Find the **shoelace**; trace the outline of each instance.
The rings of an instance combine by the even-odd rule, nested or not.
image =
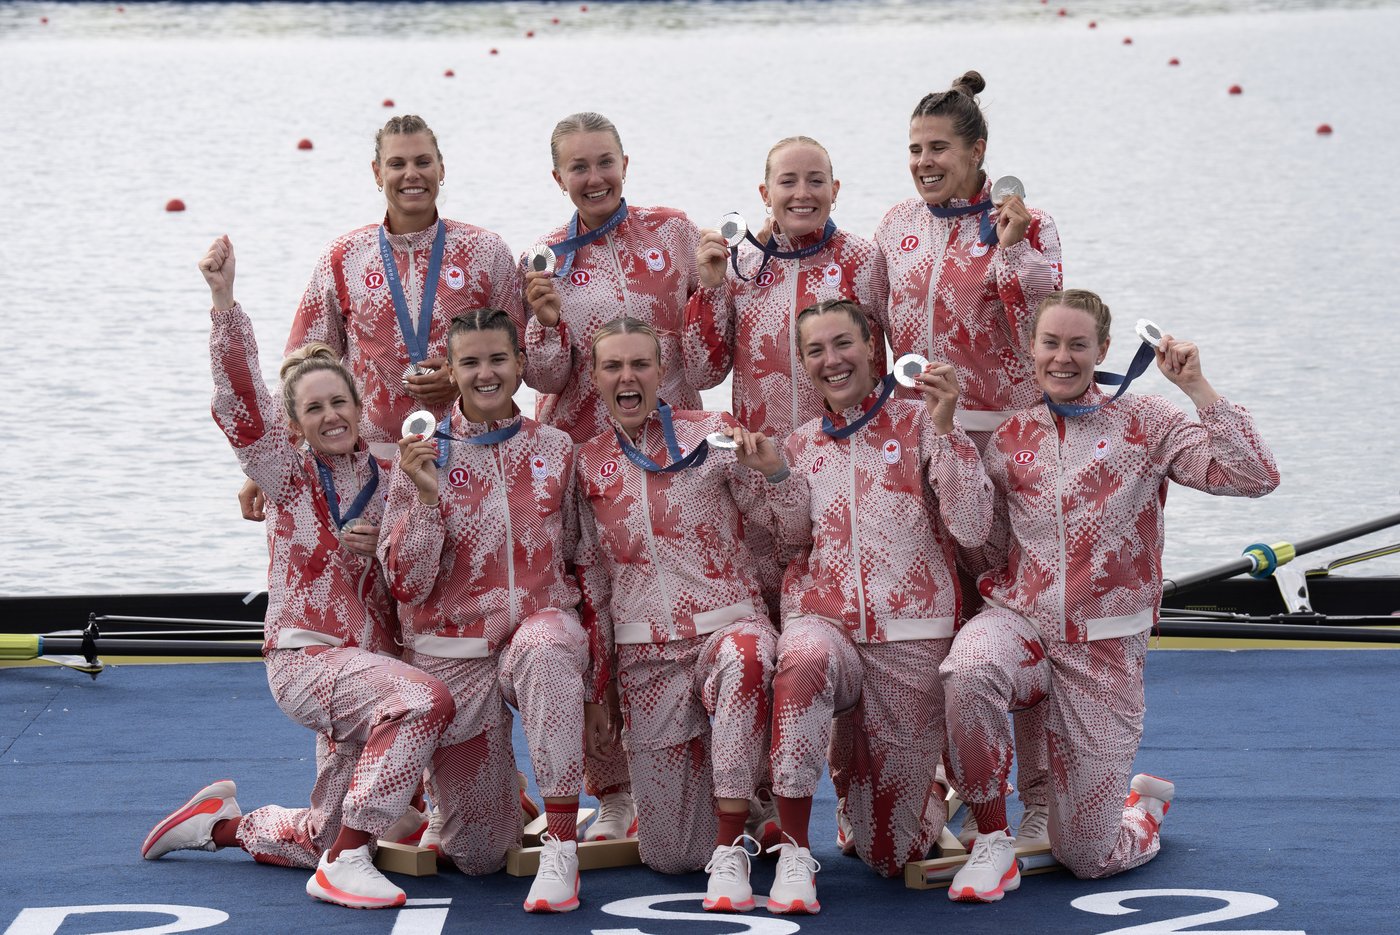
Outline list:
[[[1026,809],[1023,819],[1018,829],[1018,837],[1024,837],[1034,839],[1046,837],[1048,832],[1048,825],[1049,817],[1048,810],[1040,808],[1031,807]]]
[[[442,810],[438,808],[432,808],[429,815],[428,822],[428,827],[424,835],[431,834],[440,838],[442,830],[445,824],[445,816]]]
[[[801,848],[789,839],[769,848],[767,852],[781,851],[776,873],[780,874],[784,883],[799,883],[806,882],[808,877],[821,870],[821,865],[809,852],[803,854]]]
[[[734,845],[717,847],[705,868],[705,872],[712,875],[717,875],[726,882],[738,882],[747,879],[750,857],[757,856],[762,852],[761,844],[747,833],[734,840]],[[748,851],[748,843],[754,844],[756,850]]]
[[[563,882],[566,878],[566,859],[563,847],[563,842],[546,832],[541,835],[542,848],[539,859],[539,867],[535,877]]]
[[[995,856],[997,851],[1011,845],[1011,839],[1006,837],[998,838],[979,838],[975,843],[967,865],[975,867],[995,867]]]
[[[361,873],[369,873],[375,876],[380,876],[379,872],[374,866],[372,858],[369,856],[367,848],[357,848],[355,849],[342,851],[333,863],[345,863]]]
[[[621,822],[625,819],[630,819],[631,808],[627,805],[624,797],[620,795],[606,796],[600,803],[596,822],[602,822],[617,821]]]

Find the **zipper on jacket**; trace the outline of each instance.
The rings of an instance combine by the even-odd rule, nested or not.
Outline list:
[[[937,289],[941,282],[941,276],[949,247],[955,240],[960,230],[960,224],[955,222],[951,225],[943,246],[941,255],[936,260],[930,271],[926,294],[925,304],[928,330],[928,344],[925,356],[932,360],[936,357],[936,331],[935,316]],[[938,222],[931,213],[927,213],[936,230]]]
[[[1058,581],[1061,627],[1066,639],[1069,634],[1066,597],[1067,589],[1067,530],[1065,521],[1061,486],[1063,457],[1062,447],[1067,443],[1060,435],[1058,425],[1054,424],[1055,416],[1051,414],[1052,429],[1055,433],[1056,442],[1055,485],[1055,498],[1059,540],[1058,556],[1059,560]]]
[[[514,565],[513,531],[511,521],[508,482],[505,475],[500,443],[492,446],[494,456],[493,463],[497,473],[503,500],[503,514],[505,523],[506,547],[507,586],[508,590],[507,609],[512,633],[519,623],[517,610]]]
[[[629,301],[630,293],[617,256],[613,232],[608,232],[606,240],[610,259],[612,263],[619,289],[624,294],[618,318],[630,314],[630,305]]]
[[[789,434],[799,427],[797,410],[798,402],[798,372],[805,372],[799,363],[797,354],[796,317],[799,312],[797,308],[802,260],[795,260],[792,280],[791,297],[789,302],[790,312],[788,325],[790,352],[790,397],[791,403],[790,420],[788,428]]]
[[[850,505],[849,514],[852,549],[854,558],[856,595],[858,607],[860,630],[863,641],[869,642],[869,635],[866,631],[867,623],[865,597],[857,512],[856,466],[854,438],[846,438],[850,484]]]
[[[664,580],[664,570],[655,541],[647,480],[647,471],[640,469],[641,473],[642,493],[641,501],[643,505],[647,540],[653,566],[656,570],[657,583],[665,605],[666,616],[669,622],[671,636],[675,636],[677,630],[673,612],[672,601]]]

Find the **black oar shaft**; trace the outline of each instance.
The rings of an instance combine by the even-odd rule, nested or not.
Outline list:
[[[43,655],[60,654],[82,654],[89,648],[94,648],[98,654],[105,656],[210,656],[215,657],[254,658],[262,656],[262,642],[228,642],[204,640],[116,639],[101,637],[87,642],[81,637],[45,637],[43,639]]]
[[[1271,624],[1201,621],[1164,620],[1160,624],[1160,635],[1174,637],[1353,642],[1387,643],[1400,644],[1400,629],[1288,624]]]
[[[112,623],[131,623],[166,626],[177,626],[189,628],[246,628],[260,624],[255,620],[238,621],[186,618],[174,618],[110,615],[95,615],[89,618],[99,624]]]

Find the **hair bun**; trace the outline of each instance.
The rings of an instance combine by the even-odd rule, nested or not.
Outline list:
[[[312,342],[293,351],[284,360],[279,368],[279,379],[285,380],[290,371],[306,360],[318,358],[339,364],[340,358],[330,346],[321,342]]]
[[[984,78],[976,70],[969,70],[952,83],[952,88],[961,91],[969,96],[974,97],[985,89],[986,85]]]

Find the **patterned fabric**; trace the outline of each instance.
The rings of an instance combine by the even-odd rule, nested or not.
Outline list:
[[[980,244],[980,215],[972,214],[949,218],[936,218],[922,199],[915,197],[895,205],[880,222],[873,238],[886,263],[889,283],[888,326],[891,347],[896,358],[912,351],[955,366],[962,389],[961,405],[970,410],[1008,411],[1032,406],[1039,399],[1029,347],[1031,318],[1041,298],[1063,287],[1059,237],[1050,215],[1030,208],[1032,219],[1025,238],[1008,248]],[[989,177],[977,201],[990,197]],[[949,207],[963,206],[969,203],[955,198]]]
[[[818,617],[804,616],[788,619],[779,642],[774,688],[774,719],[772,753],[773,792],[781,797],[809,797],[814,794],[837,712],[846,712],[836,723],[849,725],[841,733],[845,751],[842,789],[858,855],[882,876],[896,876],[907,861],[923,858],[941,832],[947,815],[940,798],[931,803],[929,794],[944,745],[943,696],[936,673],[952,642],[947,639],[909,640],[885,643],[856,643],[844,628]]]
[[[1017,414],[997,429],[985,455],[987,470],[1000,495],[998,520],[988,543],[991,553],[1006,555],[1006,565],[979,578],[982,596],[1033,621],[1046,641],[1080,641],[1119,637],[1149,630],[1156,622],[1162,586],[1163,510],[1168,479],[1212,494],[1259,497],[1279,485],[1277,465],[1246,410],[1223,399],[1198,412],[1201,422],[1193,422],[1163,398],[1128,394],[1095,413],[1063,420],[1053,418],[1043,404]],[[1093,405],[1106,397],[1093,387],[1082,401]]]
[[[520,846],[523,828],[510,723],[508,719],[467,740],[441,747],[433,754],[427,784],[430,797],[445,812],[441,840],[441,853],[447,855],[462,873],[472,875],[492,874],[504,867],[508,849]]]
[[[230,309],[213,311],[209,346],[214,387],[212,415],[232,446],[245,474],[262,488],[267,498],[266,531],[270,556],[264,650],[312,644],[358,646],[373,650],[393,648],[396,628],[391,600],[377,561],[343,548],[309,449],[292,447],[285,412],[262,382],[257,345],[250,320],[237,303]],[[359,451],[349,455],[321,457],[331,470],[336,490],[348,504],[372,477],[368,453]],[[372,496],[361,517],[369,523],[379,523],[383,508],[383,497]]]
[[[609,428],[608,408],[598,395],[592,376],[592,339],[599,326],[624,315],[652,324],[661,339],[661,362],[665,369],[660,395],[678,409],[700,409],[700,394],[687,382],[680,344],[686,300],[698,287],[695,258],[699,240],[698,228],[680,211],[665,207],[629,208],[627,218],[601,241],[594,241],[577,250],[570,277],[553,281],[562,303],[559,325],[547,328],[532,316],[524,332],[530,385],[539,391],[536,419],[567,431],[579,443]],[[540,239],[543,243],[557,243],[567,237],[567,226],[560,226]],[[526,267],[523,254],[517,276],[523,278]]]
[[[1143,672],[1148,633],[1074,644],[1046,638],[1037,626],[1008,610],[991,609],[975,617],[960,631],[942,668],[950,737],[949,762],[955,784],[968,802],[988,802],[1000,797],[1010,767],[1012,748],[1005,712],[1034,705],[1045,711],[1047,756],[1050,764],[1050,833],[1055,857],[1082,879],[1113,875],[1151,860],[1160,848],[1157,823],[1141,807],[1124,805],[1142,730],[1144,711]]]
[[[690,872],[703,868],[715,847],[717,828],[713,798],[750,798],[765,773],[771,715],[770,704],[776,635],[765,617],[753,616],[730,624],[706,636],[651,643],[626,644],[618,647],[618,684],[624,719],[623,739],[631,767],[633,793],[638,809],[639,845],[643,862],[662,873]]]
[[[766,478],[738,463],[733,452],[711,449],[703,464],[672,473],[646,473],[623,454],[610,422],[607,431],[577,448],[576,467],[581,537],[575,565],[583,586],[583,619],[591,639],[590,701],[601,702],[614,669],[611,662],[615,644],[682,640],[709,633],[739,619],[767,614],[754,571],[754,561],[742,537],[742,523],[771,523]],[[693,450],[707,435],[735,422],[726,414],[676,411],[672,413],[676,440],[685,453]],[[658,413],[653,412],[641,428],[637,447],[660,465],[669,462]]]
[[[746,242],[740,249],[739,266],[754,279],[745,283],[730,270],[722,286],[697,290],[686,307],[685,360],[689,383],[703,390],[718,385],[733,370],[733,414],[744,427],[782,441],[797,427],[823,414],[823,398],[805,373],[797,347],[795,321],[799,312],[820,301],[843,298],[854,299],[874,317],[871,326],[878,354],[878,375],[884,374],[884,317],[887,294],[884,261],[872,242],[839,230],[822,250],[802,260],[772,260],[762,275],[755,275],[763,258],[759,250]],[[820,232],[795,242],[780,234],[777,238],[778,250],[795,251],[819,241]]]
[[[398,599],[405,644],[431,655],[483,657],[504,648],[522,619],[549,609],[576,607],[580,591],[566,566],[577,542],[577,515],[573,500],[573,444],[565,433],[521,416],[522,426],[512,438],[489,445],[468,445],[461,440],[488,432],[505,423],[473,423],[454,407],[449,430],[454,439],[447,462],[438,468],[439,502],[435,507],[420,504],[413,480],[394,469],[379,548],[392,593]]]
[[[368,442],[397,442],[403,420],[414,410],[429,408],[441,419],[450,403],[428,406],[403,390],[402,379],[411,360],[395,312],[378,241],[379,224],[359,228],[335,239],[321,256],[296,313],[287,344],[288,353],[312,341],[324,342],[343,355],[357,381],[364,406],[361,435]],[[467,223],[446,220],[446,241],[429,333],[428,356],[446,356],[446,338],[453,316],[482,307],[494,307],[507,311],[519,330],[524,328],[521,281],[508,247],[498,235]],[[405,235],[388,235],[412,322],[416,329],[436,226]]]
[[[958,616],[959,596],[954,576],[953,541],[976,546],[986,537],[992,517],[992,489],[972,443],[959,428],[946,436],[937,434],[923,404],[890,398],[872,420],[844,440],[825,435],[818,420],[806,424],[789,438],[786,451],[791,477],[775,488],[772,503],[781,544],[795,556],[784,579],[783,616],[814,615],[842,623],[857,643],[951,637]],[[879,392],[872,392],[861,404],[831,418],[842,426],[860,417],[875,403]]]
[[[453,697],[441,681],[403,662],[352,647],[315,647],[269,651],[266,656],[269,685],[279,707],[294,721],[318,733],[317,778],[310,809],[260,808],[244,817],[237,832],[241,844],[261,862],[315,868],[323,847],[338,834],[341,824],[379,836],[405,813],[434,750],[455,716]]]
[[[519,711],[538,789],[544,798],[577,796],[583,780],[584,719],[583,715],[584,677],[588,661],[588,639],[574,610],[549,609],[524,620],[500,658],[498,683],[506,701]]]

